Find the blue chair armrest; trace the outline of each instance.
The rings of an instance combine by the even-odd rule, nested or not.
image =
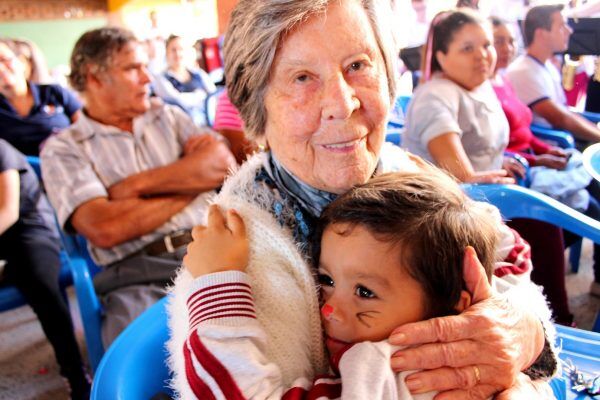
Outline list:
[[[93,371],[96,370],[104,352],[101,337],[102,306],[96,294],[88,265],[84,258],[75,256],[77,257],[70,257],[71,269],[78,302],[82,319],[90,364]]]
[[[575,144],[574,140],[572,136],[569,132],[554,129],[532,124],[530,127],[535,136],[541,139],[549,142],[554,145],[558,146],[565,149],[574,148]]]
[[[113,399],[146,400],[160,392],[171,394],[167,387],[167,382],[170,378],[169,372],[165,362],[167,355],[165,344],[168,339],[167,316],[165,306],[168,299],[164,298],[152,306],[137,318],[120,334],[107,351],[96,371],[92,387],[91,400]]]
[[[581,113],[579,114],[591,122],[595,123],[596,124],[600,123],[600,113],[597,113],[588,111],[579,112]]]
[[[477,184],[462,184],[463,189],[470,197],[476,200],[489,202],[497,207],[505,219],[520,218],[527,218],[539,220],[567,229],[583,237],[589,238],[596,243],[600,243],[600,222],[593,219],[543,194],[515,185]]]

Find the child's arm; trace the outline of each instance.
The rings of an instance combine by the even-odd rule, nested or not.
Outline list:
[[[312,392],[322,393],[324,399],[339,397],[341,383],[333,377],[313,382],[305,377],[298,377],[291,389],[284,386],[280,370],[266,355],[267,337],[256,317],[249,277],[244,272],[248,259],[248,242],[243,221],[239,215],[230,210],[224,216],[216,205],[210,207],[207,227],[196,227],[193,232],[194,241],[188,246],[188,251],[183,264],[195,278],[187,303],[189,322],[189,333],[183,349],[187,387],[181,395],[185,398],[268,399],[305,399]]]

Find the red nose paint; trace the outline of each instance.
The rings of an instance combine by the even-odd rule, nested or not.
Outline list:
[[[322,308],[321,310],[322,314],[325,318],[329,318],[329,316],[333,313],[334,309],[331,305],[327,304],[325,304]]]

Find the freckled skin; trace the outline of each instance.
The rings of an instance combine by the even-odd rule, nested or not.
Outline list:
[[[385,65],[366,15],[358,1],[334,2],[329,6],[326,19],[321,15],[314,16],[303,24],[302,28],[289,34],[278,51],[271,73],[271,79],[264,99],[268,117],[265,132],[267,141],[274,154],[283,165],[297,177],[313,187],[335,193],[341,193],[358,183],[364,183],[372,174],[376,168],[379,152],[384,140],[386,118],[390,105]]]

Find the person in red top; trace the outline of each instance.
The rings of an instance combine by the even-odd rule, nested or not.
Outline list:
[[[507,150],[521,155],[529,162],[530,166],[545,166],[550,168],[559,169],[565,168],[568,158],[566,152],[558,147],[552,146],[535,137],[530,128],[533,116],[529,107],[520,101],[509,81],[498,72],[507,67],[515,54],[514,39],[507,25],[497,18],[492,18],[494,29],[494,44],[498,55],[497,62],[492,81],[493,87],[501,104],[510,126],[510,135]]]
[[[534,136],[530,128],[532,120],[532,110],[520,101],[508,80],[501,76],[500,71],[508,66],[515,54],[514,39],[513,34],[505,23],[499,19],[492,17],[494,44],[498,55],[497,62],[492,79],[492,84],[509,123],[510,131],[509,142],[507,150],[521,155],[529,161],[530,166],[541,166],[557,170],[565,170],[570,156],[562,149],[548,144]],[[568,324],[570,314],[566,298],[563,269],[555,267],[553,268],[540,268],[532,272],[532,280],[544,287],[554,312],[555,317],[558,323]],[[518,230],[527,241],[535,248],[536,240],[550,240],[555,243],[546,243],[544,248],[557,248],[557,235],[553,234],[549,235],[548,227],[534,227],[532,221],[524,220],[509,224],[512,228]],[[600,195],[600,187],[593,179],[591,184],[586,188],[590,194],[589,204],[584,213],[595,219],[600,218],[600,206],[598,202]],[[594,245],[594,263],[595,279],[591,286],[590,293],[595,296],[600,296],[600,245]],[[547,254],[531,254],[535,266],[552,265],[563,258],[557,258]],[[575,242],[579,238],[570,232],[564,231],[564,241],[567,246]],[[544,235],[540,235],[538,231],[545,231]]]

